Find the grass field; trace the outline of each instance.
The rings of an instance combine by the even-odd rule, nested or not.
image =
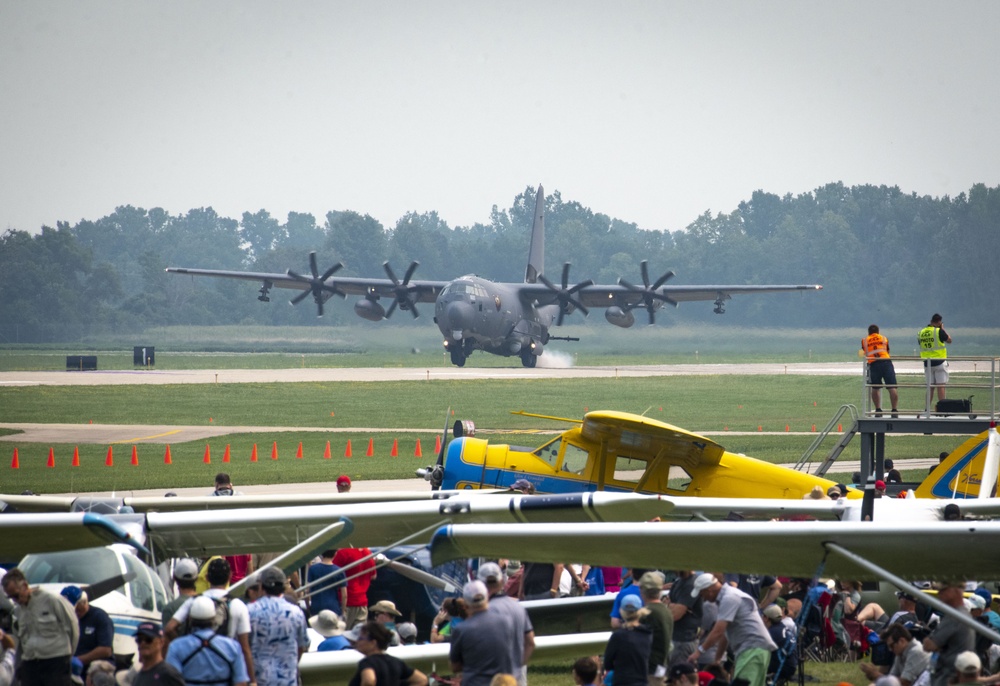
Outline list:
[[[105,466],[108,444],[49,445],[4,441],[0,478],[3,491],[63,492],[185,487],[208,483],[221,464],[227,444],[232,457],[227,469],[240,484],[276,484],[333,480],[341,471],[361,479],[405,478],[433,460],[434,441],[446,419],[472,419],[481,435],[492,441],[534,446],[546,440],[533,432],[561,430],[563,423],[509,414],[514,409],[579,419],[588,409],[625,409],[695,431],[724,433],[714,438],[726,448],[776,463],[796,462],[813,440],[812,427],[822,429],[842,403],[856,403],[862,387],[858,378],[785,376],[717,376],[563,380],[418,381],[414,382],[180,385],[166,386],[0,387],[0,422],[80,424],[83,437],[88,423],[290,427],[290,431],[241,433],[171,445],[172,465],[164,464],[165,446],[143,442],[141,434],[112,447],[113,466]],[[933,457],[960,444],[960,437],[888,436],[887,455],[896,459]],[[20,469],[9,469],[14,446],[18,448]],[[844,453],[844,459],[859,457],[857,442]],[[70,467],[74,448],[79,450],[80,467]],[[332,430],[372,426],[390,431]],[[131,465],[131,445],[136,445],[139,467]],[[830,437],[815,459],[820,459],[834,442]],[[422,459],[414,456],[417,438],[421,440]],[[51,447],[56,468],[45,467]],[[374,456],[364,457],[369,440],[374,444]],[[258,462],[249,462],[254,443],[258,449]],[[398,457],[389,456],[393,441],[397,441]],[[331,459],[322,459],[329,440]],[[344,457],[348,440],[354,457]],[[278,460],[271,459],[273,445],[278,448]],[[301,443],[303,459],[295,457]],[[203,463],[207,449],[211,463]]]
[[[422,320],[412,325],[362,323],[346,327],[253,327],[231,326],[203,327],[162,327],[134,335],[86,340],[73,345],[32,346],[9,344],[0,345],[0,371],[65,369],[65,355],[95,354],[101,369],[131,369],[133,346],[154,346],[156,366],[164,369],[330,367],[386,366],[393,367],[449,367],[436,326]],[[581,338],[579,342],[552,341],[547,348],[554,358],[582,365],[765,362],[855,361],[865,329],[796,329],[746,328],[724,324],[672,324],[662,316],[655,327],[638,326],[626,331],[606,324],[599,318],[561,327],[557,335]],[[1000,350],[1000,329],[976,328],[952,332],[961,341],[952,348],[952,355],[997,355]],[[914,355],[917,325],[911,330],[884,328],[896,355]],[[475,352],[468,364],[478,367],[517,366],[517,358],[503,358]]]

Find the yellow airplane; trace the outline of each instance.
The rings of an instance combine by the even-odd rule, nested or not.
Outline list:
[[[710,439],[672,425],[630,413],[610,411],[594,411],[577,420],[520,413],[524,415],[569,422],[576,425],[535,449],[491,443],[466,434],[452,441],[436,467],[421,471],[435,487],[450,489],[510,488],[518,479],[527,479],[539,493],[565,493],[585,491],[608,491],[724,498],[773,498],[800,499],[819,485],[824,495],[835,482],[730,452]],[[861,491],[851,490],[847,498],[862,498]]]

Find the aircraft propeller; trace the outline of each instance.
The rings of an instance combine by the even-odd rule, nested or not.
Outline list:
[[[320,276],[318,272],[316,256],[316,252],[309,252],[309,259],[311,274],[311,278],[297,273],[290,269],[286,272],[288,276],[303,283],[309,284],[309,288],[291,300],[291,304],[296,305],[311,294],[318,308],[318,316],[322,317],[324,313],[323,304],[325,300],[322,292],[327,291],[334,295],[339,295],[343,300],[347,295],[333,285],[327,285],[325,281],[342,267],[342,263],[338,262]]]
[[[669,303],[676,307],[679,303],[671,298],[657,291],[664,283],[674,276],[674,272],[668,271],[661,275],[651,287],[648,272],[648,262],[643,260],[640,265],[644,287],[635,286],[622,278],[618,279],[619,284],[630,291],[640,294],[642,304],[648,312],[650,326],[655,323],[655,300]],[[627,308],[629,310],[639,307],[640,302]]]
[[[399,281],[392,269],[388,261],[383,263],[386,274],[394,284],[395,298],[385,315],[386,319],[390,317],[398,304],[402,310],[409,310],[415,319],[419,316],[416,307],[416,301],[412,298],[413,294],[419,292],[419,288],[414,286],[409,286],[409,282],[415,270],[420,264],[415,261],[411,262],[404,275],[402,282]]]
[[[583,288],[593,285],[591,278],[577,284],[571,288],[568,288],[568,280],[571,263],[567,262],[563,266],[561,284],[561,288],[552,283],[542,274],[538,274],[538,279],[548,288],[555,293],[560,304],[560,308],[556,326],[561,326],[569,305],[572,305],[582,311],[584,315],[588,315],[589,311],[574,295]]]

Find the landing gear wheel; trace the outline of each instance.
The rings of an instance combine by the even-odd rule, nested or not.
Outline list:
[[[537,361],[537,357],[529,351],[521,352],[521,359],[523,367],[528,368],[535,368]]]
[[[463,367],[466,361],[466,356],[461,348],[457,347],[450,351],[451,357],[451,361],[454,365],[459,367]]]

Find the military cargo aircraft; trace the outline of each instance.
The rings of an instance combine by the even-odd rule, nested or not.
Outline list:
[[[652,326],[656,312],[667,304],[675,306],[684,301],[714,301],[714,311],[722,315],[726,301],[736,294],[821,290],[819,285],[665,285],[675,274],[670,270],[651,282],[646,260],[641,263],[641,286],[620,278],[617,285],[598,285],[587,279],[571,285],[569,277],[570,263],[563,264],[560,283],[553,283],[544,273],[544,192],[538,186],[527,266],[523,283],[496,282],[471,274],[448,281],[412,280],[418,261],[411,262],[401,281],[387,261],[383,266],[388,279],[334,276],[343,266],[339,261],[320,275],[315,252],[309,254],[309,275],[290,270],[283,274],[171,267],[166,272],[196,276],[207,276],[261,282],[258,300],[268,302],[272,287],[301,290],[290,302],[297,305],[311,295],[321,317],[324,312],[324,303],[332,297],[362,296],[354,305],[356,315],[374,322],[391,317],[397,308],[418,317],[417,303],[434,303],[434,320],[444,338],[444,345],[454,365],[462,367],[476,349],[499,356],[519,356],[524,367],[534,367],[550,340],[577,340],[550,335],[550,328],[562,325],[565,317],[578,310],[587,316],[590,307],[604,308],[607,322],[626,329],[635,323],[634,309],[645,309]],[[382,299],[390,301],[386,309]]]

